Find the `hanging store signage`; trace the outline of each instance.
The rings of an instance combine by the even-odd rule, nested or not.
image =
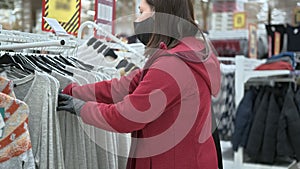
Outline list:
[[[236,29],[245,29],[246,27],[246,13],[244,12],[236,12],[235,14],[234,12],[233,19],[233,28]]]
[[[248,30],[249,32],[248,42],[249,44],[249,48],[248,52],[249,58],[252,58],[257,59],[258,55],[258,51],[257,34],[257,26],[254,24],[249,24]]]
[[[81,0],[43,0],[43,12],[42,26],[42,30],[45,31],[53,31],[50,25],[45,21],[44,17],[47,18],[52,18],[57,20],[61,26],[65,29],[67,33],[75,35],[77,35],[80,24],[80,22]]]
[[[103,29],[113,34],[114,34],[114,24],[116,9],[116,1],[114,0],[96,0],[95,5],[95,9],[96,13],[95,14],[95,18],[96,24],[100,25]],[[96,33],[98,34],[96,35],[102,35],[100,34]]]

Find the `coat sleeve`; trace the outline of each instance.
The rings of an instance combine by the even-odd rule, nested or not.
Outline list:
[[[142,129],[146,126],[145,125],[153,121],[158,118],[161,114],[167,110],[169,105],[176,103],[180,99],[180,95],[179,88],[176,82],[172,76],[164,71],[154,68],[150,68],[147,72],[143,79],[132,94],[125,96],[123,100],[115,104],[108,104],[91,101],[87,102],[83,107],[80,113],[82,120],[86,123],[105,130],[122,133],[128,133]]]
[[[135,70],[127,76],[123,76],[119,79],[114,79],[107,81],[103,81],[91,84],[83,85],[81,86],[75,83],[69,84],[63,91],[64,94],[67,94],[79,99],[86,101],[95,101],[101,103],[105,103],[109,104],[116,103],[122,100],[123,100],[124,96],[128,95],[128,94],[133,92],[137,86],[139,82],[139,79],[141,75],[142,70]]]
[[[233,150],[236,151],[237,151],[239,146],[241,146],[241,144],[244,131],[245,132],[248,122],[248,120],[253,112],[253,108],[252,110],[254,100],[255,98],[255,93],[253,88],[245,93],[245,95],[237,109],[235,125],[235,132],[233,133],[232,140]]]

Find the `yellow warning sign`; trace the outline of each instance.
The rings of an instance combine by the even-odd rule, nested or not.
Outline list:
[[[80,15],[81,1],[79,0],[43,0],[43,17],[56,19],[61,25],[69,34],[73,34],[76,35],[80,25]],[[49,24],[43,19],[42,22],[42,30],[47,31],[52,31],[52,30]]]
[[[235,14],[234,12],[233,19],[233,28],[236,29],[242,29],[246,28],[246,13],[244,12],[236,12]]]

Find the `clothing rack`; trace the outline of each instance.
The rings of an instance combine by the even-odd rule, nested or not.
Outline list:
[[[0,50],[9,50],[20,49],[24,49],[40,47],[57,46],[64,46],[66,44],[65,40],[50,40],[52,41],[38,42],[26,43],[16,44],[6,45],[0,46]]]
[[[37,157],[35,162],[35,166],[40,168],[58,168],[62,169],[66,167],[71,168],[99,168],[101,164],[105,168],[125,168],[127,162],[121,157],[114,156],[118,153],[129,154],[130,137],[120,136],[114,133],[102,132],[88,126],[82,125],[82,121],[69,113],[56,113],[57,96],[57,92],[64,88],[70,81],[85,84],[93,83],[102,80],[114,78],[113,73],[99,72],[88,69],[85,65],[80,62],[72,62],[74,60],[67,57],[62,60],[70,60],[71,65],[67,64],[63,64],[64,66],[57,66],[64,62],[59,62],[58,57],[53,59],[51,63],[56,63],[57,67],[52,64],[43,64],[48,63],[46,57],[38,57],[41,56],[49,56],[49,54],[40,54],[20,52],[12,52],[0,51],[0,54],[6,54],[11,56],[11,58],[17,58],[14,63],[22,63],[19,61],[25,61],[24,65],[37,65],[37,67],[43,65],[51,70],[50,72],[42,70],[34,69],[34,73],[30,71],[23,74],[21,78],[17,77],[13,77],[16,70],[23,73],[20,67],[28,68],[20,64],[22,66],[13,66],[16,64],[9,64],[3,63],[3,72],[8,78],[12,78],[13,85],[20,88],[25,92],[18,93],[30,93],[33,91],[39,91],[29,96],[27,100],[21,99],[31,106],[40,103],[37,107],[40,106],[46,111],[33,111],[30,108],[30,113],[35,112],[39,115],[42,114],[39,119],[45,120],[44,122],[39,120],[38,124],[31,127],[41,131],[45,129],[44,133],[51,133],[43,135],[38,132],[30,133],[35,136],[39,135],[38,139],[32,139],[39,143],[35,148],[36,151],[41,151],[41,153],[34,153],[34,157]],[[101,150],[96,147],[101,145],[106,146],[108,151]],[[96,145],[95,139],[101,137],[101,144]],[[45,61],[38,64],[31,60],[35,58],[40,59],[37,61]],[[52,41],[55,45],[59,45],[60,40]],[[35,96],[38,98],[48,98],[44,101],[35,98]],[[34,42],[33,45],[36,46],[42,43]],[[41,156],[45,157],[45,160],[39,160]],[[42,145],[48,148],[43,148],[37,149]],[[40,92],[46,93],[42,95],[36,94]],[[67,76],[70,78],[62,79],[63,76]],[[24,82],[29,84],[23,87]],[[34,55],[34,57],[28,57],[28,55]],[[36,100],[31,103],[29,100]],[[19,59],[21,56],[25,60]],[[26,90],[31,88],[36,90]],[[67,121],[70,125],[65,125]],[[73,66],[72,63],[78,63]],[[76,68],[78,71],[73,72]],[[26,94],[25,98],[30,95]],[[81,154],[75,153],[80,151]],[[67,137],[71,142],[67,141]],[[72,141],[76,139],[76,143]],[[121,145],[121,149],[117,148]],[[23,95],[18,98],[23,98]],[[22,113],[25,111],[22,108]],[[59,67],[63,68],[62,71]],[[39,167],[40,166],[47,166],[45,167]],[[32,80],[32,83],[28,82]],[[6,168],[1,166],[0,168]]]
[[[35,42],[51,40],[57,40],[57,37],[52,34],[39,34],[23,32],[11,30],[1,30],[0,33],[0,41],[3,42],[21,43],[31,42]]]
[[[266,60],[265,60],[250,59],[240,55],[235,57],[236,61],[235,62],[236,66],[235,77],[235,90],[236,94],[235,99],[236,105],[240,105],[239,104],[242,99],[244,95],[244,86],[247,81],[252,78],[263,77],[275,76],[284,75],[290,75],[292,71],[286,70],[254,70],[257,66],[266,62]]]
[[[290,77],[286,78],[277,78],[274,76],[289,75],[294,75],[294,73],[288,70],[254,70],[257,66],[266,62],[266,60],[261,60],[245,58],[247,57],[240,55],[234,58],[218,57],[219,61],[231,61],[235,63],[235,102],[237,106],[238,106],[244,95],[245,85],[247,82],[260,81],[270,81],[270,83],[279,82],[291,82],[294,80]],[[290,164],[284,165],[285,166],[273,165],[273,166],[261,164],[253,163],[249,163],[244,161],[244,151],[242,147],[239,147],[238,151],[234,153],[233,159],[228,159],[230,160],[224,158],[224,162],[225,166],[231,166],[228,168],[258,169],[256,168],[263,169],[293,169],[296,165],[296,160]],[[225,141],[221,143],[226,146],[224,147],[229,147]]]

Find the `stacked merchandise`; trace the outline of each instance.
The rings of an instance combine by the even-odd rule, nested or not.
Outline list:
[[[266,25],[266,27],[268,38],[268,51],[269,57],[286,51],[291,52],[298,52],[300,51],[300,47],[298,44],[300,36],[300,26],[295,26],[288,24],[282,25],[284,24],[279,24],[275,25]]]

